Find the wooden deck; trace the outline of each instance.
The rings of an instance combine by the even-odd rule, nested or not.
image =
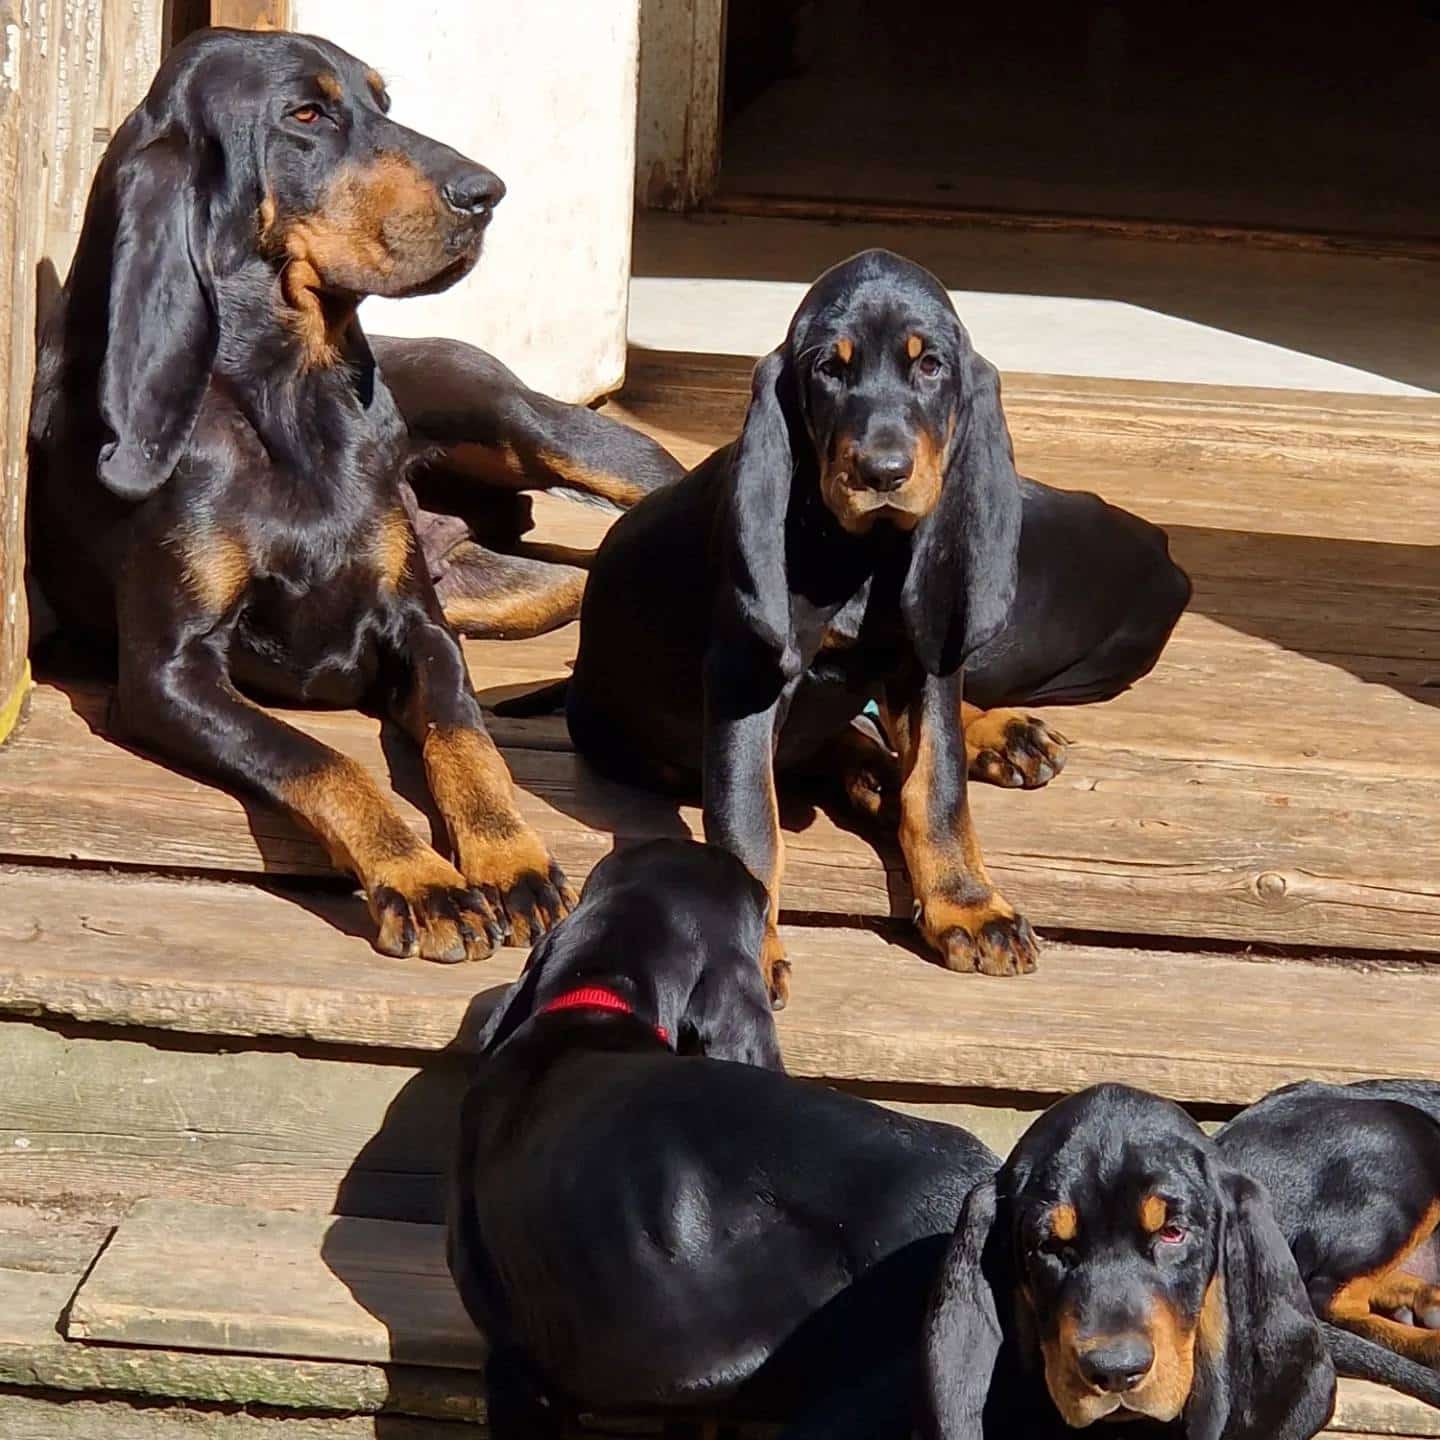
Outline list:
[[[1010,895],[1042,928],[1100,936],[1428,956],[1440,947],[1440,547],[1440,404],[1015,377],[1006,393],[1021,468],[1057,484],[1093,486],[1165,525],[1196,586],[1195,602],[1156,672],[1123,698],[1059,717],[1076,743],[1066,772],[1043,792],[1023,795],[974,786],[978,825],[992,868]],[[311,877],[329,872],[319,846],[281,816],[153,763],[108,739],[104,689],[75,683],[39,687],[22,736],[0,756],[0,860],[83,863],[162,872]],[[598,780],[575,759],[560,720],[494,721],[532,818],[577,878],[621,839],[696,828],[696,813]],[[792,805],[785,905],[794,912],[851,918],[908,915],[909,899],[894,846]],[[741,361],[639,357],[618,413],[634,419],[690,460],[735,431],[743,409],[746,367]],[[348,712],[308,712],[290,717],[394,783],[418,828],[431,825],[417,765],[377,723]],[[571,628],[530,641],[469,643],[472,670],[487,701],[566,671],[576,638]],[[549,499],[540,505],[545,534],[592,543],[604,519],[595,511]]]
[[[906,1108],[963,1121],[1002,1149],[1051,1096],[1107,1077],[1143,1084],[1217,1115],[1299,1076],[1439,1075],[1440,898],[1440,403],[1011,376],[1005,396],[1021,469],[1050,483],[1095,489],[1165,525],[1196,587],[1194,603],[1155,673],[1119,700],[1054,716],[1075,742],[1066,771],[1039,793],[972,790],[990,868],[1047,941],[1038,974],[1011,982],[948,974],[929,962],[909,937],[909,893],[894,845],[793,800],[787,807],[786,940],[795,963],[794,1000],[779,1022],[789,1067]],[[371,951],[364,905],[335,880],[317,844],[282,816],[140,756],[110,738],[104,685],[42,676],[20,734],[0,752],[0,1292],[29,1294],[25,1335],[0,1330],[0,1383],[193,1399],[382,1410],[433,1417],[436,1440],[462,1418],[426,1355],[414,1371],[387,1369],[363,1338],[287,1360],[256,1340],[245,1356],[128,1350],[57,1340],[53,1325],[93,1254],[80,1243],[53,1276],[31,1253],[7,1261],[7,1204],[111,1221],[140,1200],[345,1214],[398,1223],[437,1220],[471,999],[513,979],[524,956],[512,950],[469,968],[388,961]],[[528,813],[577,881],[620,840],[699,831],[697,811],[599,780],[573,754],[561,720],[494,720]],[[689,463],[737,432],[749,383],[744,361],[638,353],[614,414],[648,430]],[[289,716],[374,771],[421,833],[439,833],[413,754],[376,722],[345,711]],[[566,673],[576,639],[572,628],[530,641],[467,643],[476,684],[487,702]],[[1350,1390],[1338,1429],[1405,1435],[1437,1433],[1416,1407]],[[545,496],[536,501],[542,539],[593,546],[608,520],[598,510]]]

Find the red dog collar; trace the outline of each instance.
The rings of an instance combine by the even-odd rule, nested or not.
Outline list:
[[[613,991],[600,986],[583,986],[566,992],[548,1001],[536,1012],[537,1016],[560,1011],[579,1009],[595,1009],[633,1016],[635,1012],[630,1003]],[[657,1025],[652,1028],[660,1041],[668,1047],[670,1042],[667,1030]]]

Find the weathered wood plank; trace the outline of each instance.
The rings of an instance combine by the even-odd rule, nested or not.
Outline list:
[[[271,1212],[168,1200],[142,1200],[123,1221],[72,1301],[65,1332],[72,1339],[321,1360],[416,1364],[472,1371],[483,1366],[487,1348],[460,1303],[446,1264],[443,1227],[378,1220]]]
[[[443,1264],[443,1232],[438,1228],[370,1225],[363,1233],[354,1222],[152,1201],[141,1205],[121,1225],[110,1247],[79,1291],[70,1314],[69,1333],[140,1345],[168,1345],[172,1334],[188,1335],[204,1349],[241,1350],[276,1339],[284,1346],[322,1344],[360,1362],[370,1360],[377,1351],[432,1347],[434,1328],[459,1302],[426,1286],[402,1299],[400,1281],[417,1263],[426,1280],[434,1263]],[[1381,1435],[1440,1436],[1440,1413],[1374,1385],[1343,1381],[1332,1430]],[[247,1301],[266,1288],[263,1330],[250,1327]],[[254,1284],[256,1269],[271,1277],[267,1286]],[[236,1308],[225,1297],[238,1291],[244,1298]],[[354,1296],[364,1298],[364,1309],[354,1311]]]
[[[1282,693],[1257,679],[1257,697],[1276,696],[1281,715],[1229,688],[1234,707],[1216,710],[1225,664],[1219,658],[1194,673],[1170,666],[1171,691],[1190,695],[1190,708],[1155,714],[1127,696],[1114,703],[1119,742],[1152,740],[1152,752],[1077,748],[1064,775],[1042,792],[1022,795],[974,786],[974,811],[992,871],[1036,924],[1072,929],[1428,952],[1440,947],[1440,879],[1425,858],[1440,846],[1440,782],[1428,775],[1427,740],[1440,718],[1421,702],[1385,691],[1362,704],[1358,680],[1354,722],[1339,703],[1324,724],[1298,727],[1301,705],[1285,725]],[[332,874],[321,849],[286,817],[148,761],[97,736],[104,704],[96,694],[38,688],[25,738],[0,756],[0,857],[60,858],[161,868],[312,875]],[[699,811],[601,780],[567,752],[511,749],[508,756],[525,811],[574,878],[580,878],[619,840],[699,832]],[[894,845],[865,838],[800,803],[787,807],[786,906],[796,912],[908,916],[911,901]],[[389,781],[378,722],[345,712],[310,712],[294,719]],[[390,748],[401,793],[425,801],[415,759],[403,742]],[[1060,720],[1080,737],[1100,731],[1102,706]],[[435,820],[403,800],[401,807],[418,830],[434,834]],[[1405,752],[1391,758],[1398,734],[1405,735]],[[1329,769],[1310,749],[1337,756]]]
[[[93,1246],[83,1265],[61,1274],[33,1273],[0,1267],[0,1385],[55,1392],[105,1394],[228,1406],[239,1405],[359,1416],[385,1413],[482,1423],[485,1415],[483,1384],[479,1373],[390,1365],[287,1360],[278,1358],[123,1346],[82,1344],[64,1339],[58,1325],[97,1248]]]
[[[211,24],[238,28],[280,30],[290,28],[290,8],[288,0],[210,0]]]
[[[790,1069],[855,1084],[1060,1093],[1106,1078],[1126,1079],[1188,1101],[1242,1104],[1294,1078],[1440,1074],[1440,1035],[1413,1020],[1440,1005],[1440,971],[1428,966],[1361,966],[1051,943],[1036,975],[1009,983],[953,975],[869,930],[785,926],[795,968],[795,1003],[777,1018]],[[14,871],[0,875],[0,1012],[187,1035],[274,1037],[414,1056],[468,1047],[467,1009],[477,991],[489,999],[519,973],[523,952],[507,949],[477,966],[450,967],[388,960],[330,922],[337,898],[263,892],[240,886]],[[51,1131],[88,1151],[157,1149],[164,1159],[197,1153],[196,1142],[172,1142],[178,1113],[213,1139],[224,1174],[250,1173],[260,1185],[306,1155],[330,1181],[396,1104],[413,1067],[338,1063],[321,1055],[188,1054],[119,1040],[70,1036],[11,1022],[0,1067],[0,1178],[35,1162]],[[440,1126],[414,1136],[413,1154],[443,1143],[449,1131]],[[401,1106],[391,1120],[398,1130],[425,1113],[421,1104]],[[460,1082],[431,1073],[435,1094]],[[333,1108],[355,1117],[342,1122],[320,1119]],[[1056,1016],[1065,1016],[1064,1044],[1057,1044]]]
[[[0,1039],[0,1201],[58,1204],[114,1213],[141,1197],[157,1194],[218,1202],[242,1194],[259,1206],[345,1212],[434,1222],[441,1217],[443,1175],[454,1147],[453,1128],[463,1083],[458,1062],[437,1056],[420,1071],[416,1066],[289,1053],[254,1041],[247,1049],[217,1052],[157,1044],[157,1033],[71,1035],[11,1019]]]
[[[142,1440],[483,1440],[488,1430],[467,1425],[397,1416],[307,1417],[238,1412],[232,1410],[131,1404],[127,1400],[0,1393],[0,1432],[9,1440]]]
[[[1440,507],[1427,498],[1414,511],[1414,483],[1431,473],[1440,455],[1440,400],[1021,374],[1003,376],[1005,406],[1021,470],[1053,484],[1086,485],[1107,474],[1106,497],[1150,511],[1157,502],[1186,508],[1196,523],[1227,529],[1230,514],[1258,522],[1237,528],[1318,535],[1346,535],[1432,544],[1440,535]],[[632,350],[624,389],[611,412],[662,439],[686,465],[738,435],[749,393],[750,358]],[[1366,504],[1354,505],[1353,485],[1364,478]]]

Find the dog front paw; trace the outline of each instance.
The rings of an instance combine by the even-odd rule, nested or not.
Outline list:
[[[424,848],[385,867],[367,890],[367,900],[378,930],[374,945],[380,953],[396,958],[419,958],[444,963],[486,959],[507,938],[508,928],[503,915],[482,892],[468,884],[460,872],[437,854]]]
[[[784,1009],[789,1000],[792,965],[787,959],[783,943],[773,927],[767,926],[760,959],[761,972],[773,1009],[777,1011]]]
[[[965,733],[969,778],[1007,788],[1039,788],[1054,778],[1064,767],[1070,741],[1038,717],[1011,710],[997,709],[981,713],[966,724]]]
[[[962,904],[941,899],[920,906],[918,920],[923,934],[949,970],[1003,977],[1033,973],[1037,967],[1039,943],[1028,921],[1016,914],[1000,894],[993,892],[977,902]]]
[[[535,943],[574,908],[578,897],[537,833],[524,825],[504,840],[484,846],[479,854],[465,854],[461,860],[466,879],[506,918],[512,942],[526,947]]]

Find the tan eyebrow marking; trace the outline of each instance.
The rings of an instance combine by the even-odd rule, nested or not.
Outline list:
[[[1050,1233],[1053,1238],[1062,1242],[1073,1241],[1078,1233],[1078,1214],[1073,1205],[1063,1204],[1057,1206],[1050,1212],[1049,1219]]]
[[[854,350],[853,342],[847,337],[840,337],[835,343],[835,352],[841,362],[848,365],[852,361]]]
[[[366,79],[371,89],[378,94],[384,91],[386,87],[384,79],[377,70],[371,68],[366,71]]]
[[[908,357],[912,360],[918,359],[924,349],[924,341],[918,334],[912,334],[908,339],[906,348]]]
[[[330,72],[321,72],[316,79],[317,86],[326,97],[333,101],[339,101],[343,94],[343,88],[337,76]]]
[[[1168,1216],[1168,1207],[1166,1201],[1159,1195],[1151,1194],[1142,1199],[1139,1209],[1140,1226],[1148,1233],[1156,1233],[1165,1226]]]

